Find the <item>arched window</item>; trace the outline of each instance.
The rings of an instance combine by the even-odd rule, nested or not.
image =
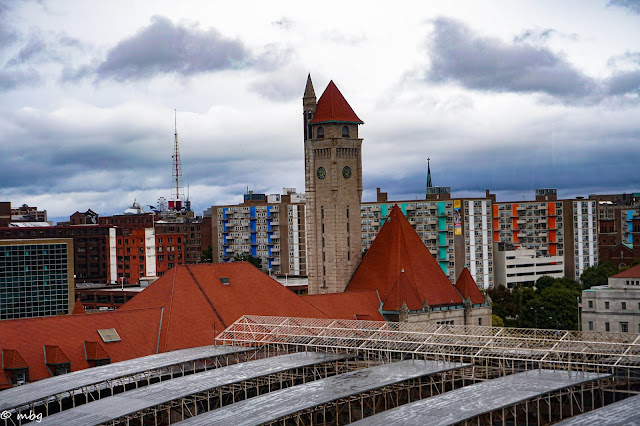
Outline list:
[[[342,137],[349,137],[349,130],[348,126],[343,126],[342,131]]]
[[[321,125],[317,130],[317,138],[324,138],[324,129]]]

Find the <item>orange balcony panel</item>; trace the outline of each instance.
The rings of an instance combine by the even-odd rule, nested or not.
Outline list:
[[[494,231],[493,236],[493,241],[495,242],[499,242],[499,231]]]
[[[519,205],[517,204],[512,204],[512,214],[513,216],[517,216],[518,214],[517,209]]]
[[[556,206],[554,202],[549,202],[548,205],[548,214],[554,216],[555,216],[556,212],[555,213],[556,207]]]
[[[557,254],[557,246],[555,244],[551,244],[549,247],[549,254],[552,256],[556,256]]]
[[[518,219],[517,217],[513,217],[512,220],[512,229],[516,230],[518,229],[518,225],[517,223]]]
[[[493,228],[495,229],[499,229],[499,220],[498,218],[494,218],[493,221]]]
[[[494,204],[493,207],[493,217],[495,218],[499,217],[499,211],[498,207],[500,207],[496,204]]]
[[[554,230],[550,230],[549,233],[549,242],[556,242],[556,231]]]
[[[514,231],[513,236],[513,240],[514,244],[517,244],[519,241],[518,234],[517,236],[517,231]]]
[[[551,229],[556,229],[556,217],[554,216],[548,218],[548,228]]]

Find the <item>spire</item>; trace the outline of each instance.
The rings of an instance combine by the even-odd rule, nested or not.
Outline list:
[[[173,161],[173,182],[175,185],[172,189],[172,197],[173,201],[179,201],[183,198],[183,188],[180,179],[182,176],[181,162],[180,158],[178,138],[177,125],[177,112],[178,111],[174,110],[174,123],[175,127],[174,136],[174,152],[172,157]]]
[[[307,80],[304,94],[303,98],[310,98],[312,97],[315,103],[316,97],[311,78],[309,72]]]
[[[431,188],[432,187],[432,183],[430,169],[430,158],[428,158],[428,164],[427,181],[427,188]]]

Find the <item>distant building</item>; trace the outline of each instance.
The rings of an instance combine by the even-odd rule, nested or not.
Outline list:
[[[72,309],[74,301],[73,252],[73,240],[69,238],[59,238],[53,239],[43,238],[24,240],[0,240],[0,320],[68,314]]]
[[[629,266],[633,261],[640,260],[640,205],[637,201],[640,197],[629,194],[612,194],[608,195],[591,195],[590,198],[597,197],[598,201],[598,222],[599,226],[598,243],[598,250],[601,262],[610,262],[619,267]]]
[[[512,244],[506,243],[497,243],[494,252],[494,265],[495,281],[494,283],[496,287],[502,285],[510,289],[518,285],[522,285],[532,287],[538,279],[543,276],[549,276],[555,278],[560,278],[564,277],[564,256],[542,256],[537,253],[535,249],[515,248]]]
[[[262,270],[275,274],[303,276],[307,275],[307,264],[305,232],[305,196],[296,192],[295,188],[283,188],[284,194],[257,194],[250,192],[244,195],[244,203],[237,205],[211,206],[211,227],[213,262],[227,262],[233,260],[234,256],[244,253],[262,260]]]
[[[610,277],[607,285],[593,287],[582,292],[582,326],[584,331],[640,333],[640,264]]]
[[[69,238],[74,241],[71,247],[73,254],[73,275],[75,275],[75,282],[89,282],[108,283],[115,279],[116,273],[116,265],[111,259],[115,260],[116,229],[112,226],[104,225],[80,225],[76,226],[32,226],[0,228],[0,239],[16,240],[21,239],[60,239]]]
[[[557,200],[556,189],[537,189],[535,201],[509,202],[501,202],[493,204],[493,221],[494,243],[502,242],[511,244],[516,247],[535,250],[537,256],[564,256],[564,276],[578,280],[585,268],[596,265],[598,261],[597,226],[597,202],[593,200],[585,200],[581,198],[565,200]]]
[[[21,206],[16,208],[11,208],[11,220],[19,222],[47,222],[47,210],[40,210],[36,207],[31,207],[25,204]]]

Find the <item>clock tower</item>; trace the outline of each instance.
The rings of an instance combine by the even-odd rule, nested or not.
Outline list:
[[[358,125],[363,124],[332,80],[317,102],[311,79],[309,74],[303,99],[307,238],[307,262],[309,282],[308,290],[310,294],[343,292],[361,259],[361,234],[360,207],[362,192],[362,160],[361,149],[362,139],[358,139]]]

